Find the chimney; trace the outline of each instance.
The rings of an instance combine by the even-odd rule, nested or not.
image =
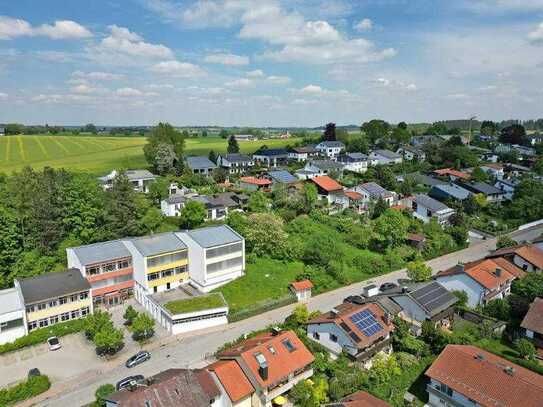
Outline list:
[[[331,312],[332,316],[333,317],[337,316],[339,313],[339,311],[337,309],[333,308],[332,308],[330,312]]]
[[[495,270],[495,274],[497,277],[501,277],[502,272],[501,268],[496,268]]]
[[[274,326],[271,330],[273,336],[278,336],[281,331],[281,330],[278,326]]]
[[[261,378],[265,381],[268,379],[268,365],[266,359],[263,355],[259,353],[256,357],[256,359],[259,365],[259,369],[258,371]]]
[[[391,315],[390,315],[387,311],[384,315],[383,319],[385,324],[388,325],[390,325],[392,321]]]
[[[507,374],[511,376],[513,376],[515,374],[515,370],[514,368],[510,366],[506,366],[504,370],[506,374]]]

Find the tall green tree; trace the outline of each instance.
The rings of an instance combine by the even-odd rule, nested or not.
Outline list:
[[[186,135],[177,131],[169,123],[160,123],[153,128],[148,137],[147,143],[144,147],[144,154],[147,161],[156,171],[163,170],[166,168],[173,152],[174,160],[173,165],[179,174],[183,171],[183,157]],[[170,146],[167,149],[164,145]]]
[[[131,183],[124,174],[119,174],[113,181],[111,188],[106,192],[105,205],[105,221],[107,229],[107,235],[111,238],[118,238],[138,235],[139,230],[138,217],[138,209],[136,201],[136,194]]]
[[[211,162],[216,163],[218,158],[216,152],[214,150],[210,150],[208,156],[208,158]]]
[[[374,229],[376,233],[376,239],[378,242],[380,247],[384,249],[398,246],[404,243],[407,237],[407,233],[409,225],[409,222],[401,212],[391,209],[387,209],[381,216],[374,221]]]
[[[335,141],[336,139],[336,124],[334,123],[329,123],[327,124],[326,124],[324,132],[323,137],[325,141]]]
[[[192,200],[187,202],[182,210],[179,218],[180,226],[186,229],[192,229],[201,225],[204,223],[206,216],[206,210],[204,206],[201,202]]]
[[[428,266],[422,261],[416,260],[417,261],[410,262],[407,266],[407,274],[408,278],[415,282],[422,282],[427,281],[431,278],[432,274],[432,269]]]
[[[108,355],[112,355],[116,353],[121,350],[124,345],[124,338],[123,331],[119,329],[114,328],[113,325],[105,325],[100,331],[95,334],[93,341],[96,347],[97,353],[101,355],[107,354]]]
[[[148,339],[154,335],[154,329],[155,323],[154,319],[149,316],[148,314],[144,313],[140,313],[133,321],[132,325],[133,337],[136,340],[144,340]]]
[[[239,153],[240,150],[238,142],[234,136],[232,134],[228,140],[227,152],[230,154],[237,153]]]
[[[500,141],[504,143],[517,144],[524,144],[526,141],[526,132],[524,127],[520,124],[513,124],[506,127],[501,130],[500,135]]]
[[[361,131],[366,134],[372,144],[375,144],[379,140],[388,139],[389,134],[391,126],[388,122],[381,120],[375,119],[368,122],[363,123],[361,127]]]
[[[249,199],[248,205],[248,209],[252,212],[264,212],[268,211],[269,204],[269,200],[264,193],[260,191],[255,191],[257,192],[252,193]]]

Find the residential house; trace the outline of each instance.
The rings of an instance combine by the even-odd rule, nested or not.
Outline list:
[[[159,177],[146,170],[127,170],[121,173],[127,177],[132,184],[135,191],[145,193],[149,193],[149,185]],[[109,174],[98,178],[99,181],[104,189],[109,189],[113,185],[113,181],[120,173],[114,170]]]
[[[437,200],[425,194],[415,194],[412,200],[412,204],[413,216],[421,220],[425,223],[428,223],[433,217],[439,224],[443,225],[448,224],[450,218],[456,211]]]
[[[296,177],[289,172],[285,170],[277,170],[273,171],[269,171],[267,174],[272,182],[272,189],[286,188],[289,192],[293,192],[297,190],[301,185],[300,178]]]
[[[436,325],[443,327],[449,328],[453,320],[454,312],[454,306],[458,302],[458,298],[449,291],[442,285],[435,281],[430,281],[399,288],[387,295],[403,309],[400,313],[400,317],[419,329],[419,331],[424,321],[430,321]]]
[[[457,180],[456,183],[461,187],[475,194],[484,196],[487,202],[501,202],[504,198],[505,194],[502,190],[484,182],[470,181]]]
[[[217,165],[225,169],[230,174],[243,174],[249,171],[255,165],[254,161],[250,156],[236,153],[234,154],[219,155],[217,159]]]
[[[406,240],[407,243],[411,246],[415,248],[416,250],[421,251],[426,247],[426,237],[424,234],[408,233]]]
[[[428,194],[431,197],[440,201],[445,201],[449,199],[457,201],[463,201],[468,198],[471,194],[471,192],[463,188],[458,185],[450,183],[451,184],[441,184],[432,186]]]
[[[217,354],[219,361],[231,361],[239,365],[239,370],[233,364],[228,367],[229,376],[227,380],[221,380],[225,375],[217,376],[222,385],[226,389],[228,394],[245,395],[245,399],[249,396],[250,388],[245,380],[248,380],[255,391],[251,397],[253,402],[244,405],[271,407],[273,400],[289,391],[294,385],[309,378],[313,375],[312,363],[315,358],[293,331],[276,331],[267,332],[245,340]],[[239,384],[243,384],[243,389],[238,391],[235,387]],[[212,365],[211,370],[216,372],[216,365]]]
[[[336,159],[341,153],[341,152],[345,150],[345,145],[340,141],[323,141],[317,144],[315,148],[324,156],[332,160]]]
[[[146,379],[133,388],[115,392],[105,397],[106,407],[133,407],[137,406],[146,407],[221,407],[226,405],[220,390],[210,372],[203,369],[193,370],[172,368],[161,372]]]
[[[213,377],[222,394],[225,395],[225,402],[222,406],[233,407],[251,407],[259,405],[260,401],[253,386],[239,364],[234,360],[220,360],[206,367]]]
[[[305,179],[309,179],[315,176],[320,176],[333,174],[337,174],[341,176],[343,173],[344,165],[338,162],[330,160],[313,160],[307,162],[303,170],[307,172],[313,174]]]
[[[190,156],[186,158],[186,163],[189,170],[194,174],[206,176],[211,176],[213,172],[217,167],[217,165],[211,161],[210,161],[208,157],[204,156]]]
[[[135,238],[123,241],[132,256],[135,298],[139,303],[144,303],[146,294],[161,292],[175,288],[187,282],[189,277],[188,268],[188,251],[187,246],[174,232],[168,232],[147,236]]]
[[[499,189],[503,192],[503,200],[512,200],[515,191],[520,182],[517,178],[504,178],[503,179],[499,179],[495,182],[494,186]]]
[[[302,162],[312,159],[316,159],[319,155],[319,151],[313,146],[304,146],[300,147],[295,147],[291,148],[288,154],[288,158],[293,161]]]
[[[499,180],[503,179],[504,175],[504,167],[502,164],[498,163],[486,163],[481,165],[480,164],[480,168],[491,177],[497,180]]]
[[[387,165],[400,164],[403,159],[401,155],[389,150],[381,149],[379,150],[375,150],[370,153],[369,157],[371,165]]]
[[[503,258],[496,258],[492,259],[484,259],[464,264],[459,264],[449,269],[439,272],[434,279],[450,291],[465,291],[468,297],[468,305],[473,308],[479,305],[485,305],[490,301],[496,299],[502,299],[509,295],[512,281],[525,275],[524,271]]]
[[[243,194],[238,194],[231,192],[225,192],[216,194],[201,196],[202,200],[207,211],[206,220],[220,220],[225,219],[231,211],[236,210],[240,211],[242,206],[248,201],[248,196]]]
[[[543,142],[543,134],[539,133],[536,133],[527,135],[526,136],[532,146]]]
[[[26,334],[25,309],[23,300],[18,289],[16,288],[7,288],[9,289],[0,290],[0,304],[2,304],[0,311],[0,345],[7,343],[12,342]]]
[[[180,232],[176,235],[185,242],[188,248],[189,254],[188,260],[191,283],[201,291],[208,292],[243,275],[245,268],[245,243],[244,238],[227,225],[213,226]]]
[[[291,291],[296,295],[298,302],[307,302],[311,297],[312,293],[312,289],[314,286],[311,281],[306,279],[306,280],[291,282],[290,287]]]
[[[424,162],[426,159],[426,154],[422,149],[418,147],[410,146],[406,145],[406,146],[399,147],[396,153],[402,156],[404,160],[412,161],[414,160],[420,162]]]
[[[353,152],[353,153],[340,154],[337,158],[338,163],[343,164],[343,169],[349,171],[359,173],[366,173],[368,166],[368,161],[369,159],[367,155],[362,153]]]
[[[501,357],[471,345],[455,345],[449,344],[441,353],[425,373],[430,380],[427,386],[429,397],[428,406],[433,407],[453,406],[458,407],[493,407],[497,406],[508,407],[538,407],[543,405],[543,376]]]
[[[68,267],[78,269],[81,274],[88,282],[92,289],[92,297],[94,304],[115,305],[121,303],[132,294],[134,285],[132,261],[132,255],[121,240],[114,240],[75,247],[67,248],[66,251]]]
[[[395,192],[389,191],[382,187],[378,184],[374,182],[367,182],[369,183],[364,183],[350,189],[350,190],[358,193],[362,195],[364,202],[368,203],[376,201],[380,199],[384,200],[389,206],[392,206],[396,200],[397,196]]]
[[[444,178],[450,181],[454,181],[458,179],[467,180],[468,180],[472,177],[469,174],[464,172],[449,168],[444,168],[442,169],[434,170],[433,173],[436,176]]]
[[[540,273],[543,269],[543,250],[536,245],[527,243],[511,247],[499,249],[492,253],[489,257],[493,258],[496,257],[502,257],[508,260],[521,269],[527,272],[536,272]]]
[[[524,330],[525,337],[531,340],[538,351],[540,358],[543,354],[543,298],[535,298],[535,299],[530,306],[529,309],[520,325]]]
[[[307,324],[307,337],[325,347],[332,355],[337,356],[344,352],[357,361],[362,363],[367,367],[371,366],[371,358],[379,352],[390,353],[392,349],[391,340],[391,334],[394,329],[392,318],[378,303],[374,302],[363,304],[356,304],[348,302],[344,302],[330,311],[312,319]]]
[[[239,177],[238,184],[238,188],[248,191],[255,191],[266,190],[270,188],[273,182],[271,180],[264,178],[258,178],[250,176]]]
[[[333,179],[328,176],[324,175],[325,176],[316,176],[310,179],[317,186],[318,194],[320,199],[326,199],[330,204],[334,202],[336,194],[343,192],[343,186]]]
[[[256,164],[267,167],[276,167],[280,165],[286,164],[288,157],[288,151],[285,149],[266,149],[260,150],[254,153],[252,157]]]
[[[338,401],[330,404],[325,405],[328,407],[393,407],[386,402],[382,400],[377,398],[369,393],[364,391],[359,391],[357,392],[345,397]]]
[[[519,177],[525,174],[531,173],[531,168],[517,164],[510,163],[506,163],[505,165],[504,163],[504,170],[505,174],[509,177]]]
[[[440,137],[436,135],[422,135],[420,136],[415,136],[411,138],[410,144],[416,147],[421,147],[428,144],[433,144],[437,145],[441,144],[444,140]]]
[[[176,217],[180,215],[182,210],[189,199],[189,197],[183,194],[172,194],[165,199],[161,201],[161,211],[164,216],[172,217]]]
[[[346,200],[346,205],[345,209],[349,208],[359,213],[361,213],[367,210],[367,202],[362,194],[357,192],[348,190],[343,190],[343,194]]]
[[[495,153],[500,155],[509,153],[515,150],[519,156],[519,159],[522,160],[526,158],[533,157],[536,155],[536,150],[533,148],[523,146],[514,144],[498,144],[494,149]]]
[[[399,182],[403,182],[406,180],[411,180],[418,185],[421,185],[427,187],[431,187],[435,185],[442,185],[447,183],[434,177],[424,174],[418,172],[414,172],[416,173],[411,173],[397,176],[396,179]]]
[[[36,329],[54,325],[58,323],[80,318],[92,313],[93,307],[90,284],[77,269],[70,269],[60,272],[51,272],[28,278],[14,280],[15,287],[19,292],[25,307],[26,314],[25,318],[27,333]]]

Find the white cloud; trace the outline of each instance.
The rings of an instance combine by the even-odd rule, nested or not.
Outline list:
[[[32,27],[30,23],[21,19],[17,19],[5,16],[0,16],[0,39],[10,39],[25,36],[44,36],[53,39],[79,39],[92,37],[93,35],[87,28],[71,20],[57,20],[52,25],[48,24],[43,24],[37,27]]]
[[[290,82],[291,82],[291,78],[284,76],[277,76],[271,75],[273,76],[268,76],[266,79],[266,81],[272,84],[278,84],[276,85],[286,84]]]
[[[104,81],[111,81],[123,79],[125,76],[121,74],[115,74],[107,72],[94,71],[92,72],[75,71],[71,74],[75,78],[79,78],[91,80]]]
[[[8,94],[3,92],[0,92],[0,100],[7,100],[8,98]]]
[[[210,63],[226,65],[231,66],[241,66],[249,64],[249,58],[246,56],[242,56],[233,54],[223,53],[214,54],[208,55],[204,58],[204,61]]]
[[[368,18],[364,18],[353,27],[359,32],[371,30],[373,28],[373,24],[372,20]]]
[[[256,70],[250,71],[246,73],[247,76],[253,78],[257,78],[262,77],[264,76],[264,72],[262,70],[258,69]]]
[[[540,0],[465,0],[459,3],[460,7],[479,13],[489,13],[496,14],[510,12],[531,12],[543,10],[543,2]]]
[[[110,35],[104,38],[96,48],[95,51],[116,54],[118,53],[133,57],[152,58],[160,58],[169,59],[173,57],[173,53],[171,49],[161,44],[152,44],[144,41],[142,37],[135,33],[131,32],[126,28],[113,25],[109,27],[110,31]]]
[[[151,67],[150,71],[160,74],[168,75],[178,77],[189,78],[200,77],[205,75],[205,71],[200,67],[191,63],[176,61],[178,60],[173,60],[169,61],[164,61],[156,64]]]
[[[117,92],[115,92],[117,96],[126,97],[131,97],[142,96],[143,94],[144,93],[139,90],[134,88],[128,87],[123,87],[125,88],[120,88],[115,91]]]
[[[71,88],[70,90],[72,93],[81,94],[89,94],[98,93],[104,90],[101,88],[97,88],[90,86],[86,84],[81,84]]]
[[[535,44],[543,44],[543,22],[537,26],[537,28],[529,33],[528,36],[529,41]]]
[[[319,86],[310,84],[306,86],[299,91],[302,93],[308,94],[312,94],[314,95],[323,93],[323,89]]]
[[[250,79],[246,78],[240,78],[225,83],[225,87],[226,86],[230,88],[246,88],[254,86],[254,81]]]
[[[415,91],[419,88],[413,83],[406,83],[400,80],[389,79],[382,77],[378,77],[375,81],[380,87],[384,87],[393,90],[400,90]]]

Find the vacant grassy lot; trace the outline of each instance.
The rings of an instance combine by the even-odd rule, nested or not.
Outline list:
[[[9,172],[18,170],[28,165],[38,169],[47,166],[57,168],[64,168],[77,171],[84,171],[96,174],[102,174],[118,168],[136,168],[147,167],[143,154],[143,147],[146,143],[145,137],[64,136],[36,135],[28,136],[22,136],[10,136],[0,137],[0,172]],[[221,154],[226,151],[227,141],[222,138],[209,138],[187,139],[186,146],[187,154],[207,154],[211,149]],[[296,139],[288,140],[269,140],[240,142],[241,152],[252,153],[264,144],[270,147],[282,147],[289,143],[294,143]]]

